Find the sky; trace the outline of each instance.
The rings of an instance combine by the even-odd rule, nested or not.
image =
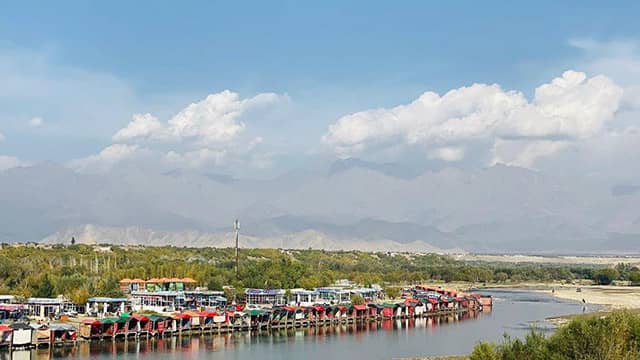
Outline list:
[[[640,110],[640,27],[637,22],[640,4],[632,1],[615,3],[538,1],[525,3],[491,2],[424,2],[328,1],[301,4],[297,1],[267,2],[169,1],[49,2],[20,1],[0,5],[0,170],[52,160],[83,172],[100,173],[128,163],[152,169],[187,168],[252,176],[265,176],[308,165],[309,159],[336,159],[352,157],[423,167],[480,167],[500,163],[550,171],[617,172],[622,179],[635,179],[640,175],[621,158],[640,147],[637,115]]]

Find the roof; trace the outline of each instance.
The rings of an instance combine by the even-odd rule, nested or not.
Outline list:
[[[65,324],[54,324],[50,326],[50,329],[56,331],[74,331],[76,330],[74,326]]]
[[[250,295],[283,295],[285,294],[285,290],[281,289],[262,289],[250,288],[245,290],[245,294]]]
[[[32,328],[29,324],[25,323],[12,323],[14,324],[10,324],[9,327],[15,330],[19,330],[17,329],[24,330],[32,330]]]
[[[88,302],[107,303],[126,302],[128,301],[128,299],[124,298],[119,298],[99,297],[93,297],[88,299]]]
[[[0,324],[0,332],[9,332],[14,330],[8,326],[4,325],[5,324]]]
[[[365,311],[369,308],[365,305],[353,305],[354,310]]]
[[[55,298],[30,298],[27,300],[27,304],[46,304],[57,305],[61,305],[63,301],[61,299]]]
[[[123,283],[131,283],[132,281],[131,279],[127,278],[123,279],[122,279],[118,282]]]

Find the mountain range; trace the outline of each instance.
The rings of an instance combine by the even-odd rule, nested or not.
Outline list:
[[[81,242],[104,243],[211,246],[231,246],[231,223],[237,218],[241,219],[243,245],[253,247],[272,247],[425,251],[518,252],[605,252],[622,253],[636,250],[640,241],[640,188],[635,184],[612,184],[588,178],[566,178],[539,171],[501,165],[480,169],[443,168],[438,170],[420,171],[387,164],[377,164],[355,159],[337,161],[323,168],[287,173],[269,180],[237,179],[225,174],[206,173],[180,169],[158,174],[133,168],[115,170],[102,174],[86,174],[52,163],[8,169],[0,173],[0,242],[44,241],[49,242],[67,242],[73,236]]]

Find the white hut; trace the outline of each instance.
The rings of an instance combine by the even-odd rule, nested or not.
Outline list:
[[[16,323],[9,325],[12,328],[13,332],[12,347],[27,347],[31,346],[32,342],[32,338],[33,328],[29,324],[19,323]]]

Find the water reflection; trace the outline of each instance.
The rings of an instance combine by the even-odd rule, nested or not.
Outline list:
[[[264,330],[251,332],[214,335],[191,335],[153,339],[128,340],[81,342],[75,347],[56,347],[49,349],[20,350],[0,353],[0,360],[27,360],[36,359],[40,360],[62,358],[100,358],[100,359],[125,357],[130,354],[136,357],[147,354],[153,356],[163,354],[162,358],[199,358],[198,353],[228,351],[237,348],[255,347],[261,348],[280,345],[286,343],[302,343],[321,344],[329,342],[335,337],[350,336],[355,343],[365,339],[371,332],[407,332],[414,328],[425,329],[439,327],[457,323],[465,320],[478,318],[480,314],[476,312],[465,313],[416,319],[392,320],[384,320],[372,322],[292,329]]]

